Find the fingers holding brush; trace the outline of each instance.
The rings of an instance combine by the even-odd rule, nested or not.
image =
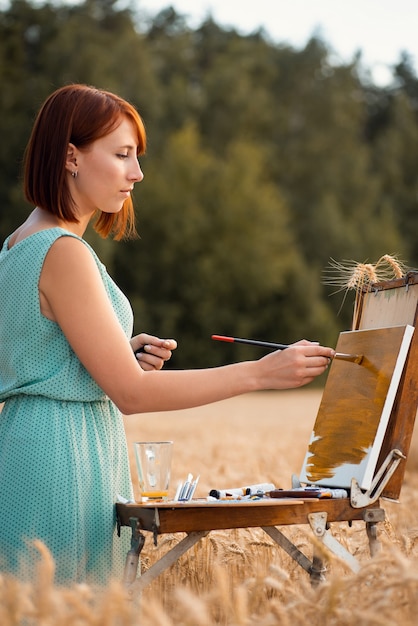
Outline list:
[[[305,385],[311,382],[318,376],[324,373],[334,355],[334,350],[328,347],[324,347],[314,343],[303,340],[295,344],[290,345],[286,350],[276,351],[267,355],[260,360],[260,365],[269,367],[269,374],[272,379],[271,387],[276,389],[295,388]]]
[[[291,346],[303,348],[303,353],[306,359],[306,367],[310,369],[312,368],[319,369],[321,374],[329,366],[336,355],[335,351],[331,348],[322,346],[317,342],[310,342],[306,340],[303,340],[291,345]]]
[[[301,374],[303,381],[311,382],[314,378],[323,374],[329,366],[336,353],[332,348],[323,346],[315,342],[311,342],[303,340],[290,346],[290,350],[294,349],[299,351],[303,358]],[[301,383],[306,385],[306,382]]]

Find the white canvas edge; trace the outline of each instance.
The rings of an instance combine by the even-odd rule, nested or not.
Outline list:
[[[367,465],[359,488],[366,490],[370,488],[386,430],[395,399],[401,377],[414,331],[414,327],[410,325],[406,325],[404,334],[393,373],[377,430],[368,459]]]

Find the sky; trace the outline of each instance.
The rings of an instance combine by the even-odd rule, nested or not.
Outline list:
[[[245,36],[263,26],[274,42],[288,44],[298,49],[303,47],[313,34],[319,34],[342,62],[350,61],[358,50],[362,50],[362,64],[371,71],[374,82],[383,87],[390,80],[390,67],[399,62],[401,51],[407,51],[412,58],[415,71],[418,71],[418,0],[136,0],[136,6],[151,16],[171,5],[180,14],[187,15],[191,26],[198,26],[210,13],[218,25],[225,27],[234,27]]]

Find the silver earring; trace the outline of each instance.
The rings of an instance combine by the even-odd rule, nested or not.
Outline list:
[[[72,171],[71,174],[74,179],[77,178],[78,174],[78,171]]]

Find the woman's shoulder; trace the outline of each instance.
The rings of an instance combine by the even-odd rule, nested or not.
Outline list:
[[[42,264],[44,258],[56,241],[66,235],[72,236],[72,234],[59,227],[31,231],[18,229],[6,238],[3,244],[1,251],[2,259],[17,263],[20,261],[24,262],[28,259],[34,261],[38,258]],[[80,239],[76,236],[75,239]]]
[[[56,263],[59,259],[62,263],[69,263],[71,267],[88,262],[94,261],[97,262],[97,256],[89,244],[81,237],[63,229],[56,229],[62,231],[53,233],[49,236],[50,243],[47,255],[46,262],[52,260]]]
[[[58,226],[38,229],[27,229],[22,226],[17,229],[10,235],[6,238],[7,249],[11,250],[18,247],[50,245],[63,236],[68,236],[77,239],[81,239],[79,236]]]

